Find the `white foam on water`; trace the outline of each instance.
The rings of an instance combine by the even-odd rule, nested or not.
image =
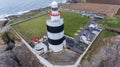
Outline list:
[[[9,4],[7,5],[6,3],[4,4],[4,3],[1,2],[2,0],[0,1],[1,3],[0,4],[4,4],[4,5],[3,5],[4,7],[0,7],[0,10],[1,10],[0,12],[2,12],[3,14],[0,14],[0,18],[4,18],[9,16],[12,16],[12,15],[23,15],[24,13],[30,12],[31,10],[36,10],[41,8],[45,8],[50,6],[50,4],[53,0],[44,0],[48,2],[45,2],[40,0],[38,0],[38,2],[42,2],[43,5],[40,6],[39,3],[36,4],[38,5],[37,7],[34,7],[34,8],[32,6],[34,6],[35,3],[31,6],[31,3],[26,3],[27,4],[27,6],[25,6],[24,8],[22,4],[20,4],[21,6],[20,7],[18,6],[18,8],[16,8],[17,6],[12,7],[11,9],[9,8],[10,10],[6,11],[7,9],[6,9],[9,6]],[[63,1],[65,1],[65,0],[56,0],[57,2],[59,2],[59,3],[63,3]],[[31,9],[26,8],[29,6],[31,7]],[[44,4],[48,4],[48,5],[44,6]],[[7,2],[8,0],[3,0]],[[18,4],[15,2],[16,3],[15,5]],[[32,2],[32,0],[30,0]],[[20,10],[19,9],[20,8]],[[22,8],[22,10],[21,9]],[[14,0],[13,0],[14,1]],[[28,0],[29,1],[29,0]],[[44,3],[43,2],[44,2]],[[41,3],[40,4],[41,4]],[[6,4],[6,5],[5,4]],[[14,5],[14,4],[13,4]],[[11,5],[10,5],[11,6]],[[6,7],[7,6],[7,7]],[[38,6],[39,6],[39,7]],[[4,8],[5,8],[5,9]],[[4,10],[3,9],[4,9]],[[18,11],[19,10],[19,11]],[[5,12],[4,11],[5,11]],[[2,19],[1,20],[2,20]]]

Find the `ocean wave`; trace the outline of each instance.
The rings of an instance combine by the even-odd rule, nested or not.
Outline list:
[[[43,7],[36,8],[32,8],[28,10],[19,11],[19,12],[10,13],[6,14],[8,13],[0,15],[0,18],[3,18],[15,15],[24,15],[22,14],[27,13],[33,10],[36,10],[48,7],[51,5],[49,4]],[[61,0],[61,2],[59,1],[59,3],[64,3],[62,2],[65,0]],[[57,0],[57,1],[58,1],[58,0]]]
[[[67,3],[68,0],[63,0],[62,2],[63,4]]]
[[[18,15],[22,15],[22,14],[30,12],[32,10],[29,10],[25,11],[21,11],[16,14]]]
[[[24,11],[20,11],[12,14],[4,14],[0,15],[0,20],[6,17],[12,16],[15,15],[13,16],[17,15],[15,16],[20,15],[24,15],[22,14],[27,13],[33,10],[37,10],[38,8],[34,9],[32,9]]]

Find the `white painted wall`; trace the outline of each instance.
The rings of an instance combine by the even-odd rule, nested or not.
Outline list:
[[[58,45],[53,45],[49,43],[49,48],[54,52],[58,52],[62,50],[63,50],[63,43],[62,43]]]
[[[59,20],[60,19],[60,15],[58,16],[51,16],[51,20],[54,21],[55,20]]]
[[[53,33],[47,32],[48,38],[55,40],[60,39],[64,36],[64,31],[63,31],[59,33]]]
[[[63,25],[63,19],[58,19],[60,20],[51,21],[53,20],[47,20],[47,25],[53,27],[57,27]]]

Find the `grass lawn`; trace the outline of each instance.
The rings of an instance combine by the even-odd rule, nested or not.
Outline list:
[[[44,13],[44,12],[49,10],[49,8],[44,9],[43,11],[39,11],[26,13],[18,17],[16,17],[10,18],[9,22],[6,24],[10,24],[18,21],[21,20],[34,16],[38,15],[42,13]]]
[[[80,0],[80,2],[86,2],[84,0]]]
[[[112,37],[113,36],[118,35],[118,33],[105,30],[104,33],[104,38]]]
[[[16,30],[20,32],[26,36],[31,39],[36,38],[41,38],[45,33],[46,35],[46,20],[50,18],[48,15],[44,15],[46,16],[43,16],[33,19],[30,20],[22,23],[20,24],[16,24],[18,25],[13,26]],[[62,18],[64,18],[64,24],[65,28],[64,26],[65,32],[65,34],[69,36],[74,37],[74,33],[76,33],[78,29],[79,31],[80,27],[82,27],[90,20],[86,17],[81,17],[81,15],[79,14],[68,12],[63,12],[62,14]]]
[[[111,17],[108,17],[103,20],[103,23],[107,26],[114,28],[120,28],[120,16],[115,16]]]
[[[120,16],[111,16],[113,17],[108,17],[101,21],[103,24],[104,25],[107,27],[115,28],[119,28],[120,30]],[[116,32],[106,31],[105,29],[104,33],[104,37],[106,37],[104,38],[114,36],[118,34]]]

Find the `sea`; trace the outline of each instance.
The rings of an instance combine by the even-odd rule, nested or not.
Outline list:
[[[40,8],[44,8],[50,6],[50,3],[55,0],[4,0],[0,0],[0,18],[6,17],[12,15],[17,15],[28,12],[31,10],[39,9]],[[66,0],[56,0],[58,3],[62,3]]]

